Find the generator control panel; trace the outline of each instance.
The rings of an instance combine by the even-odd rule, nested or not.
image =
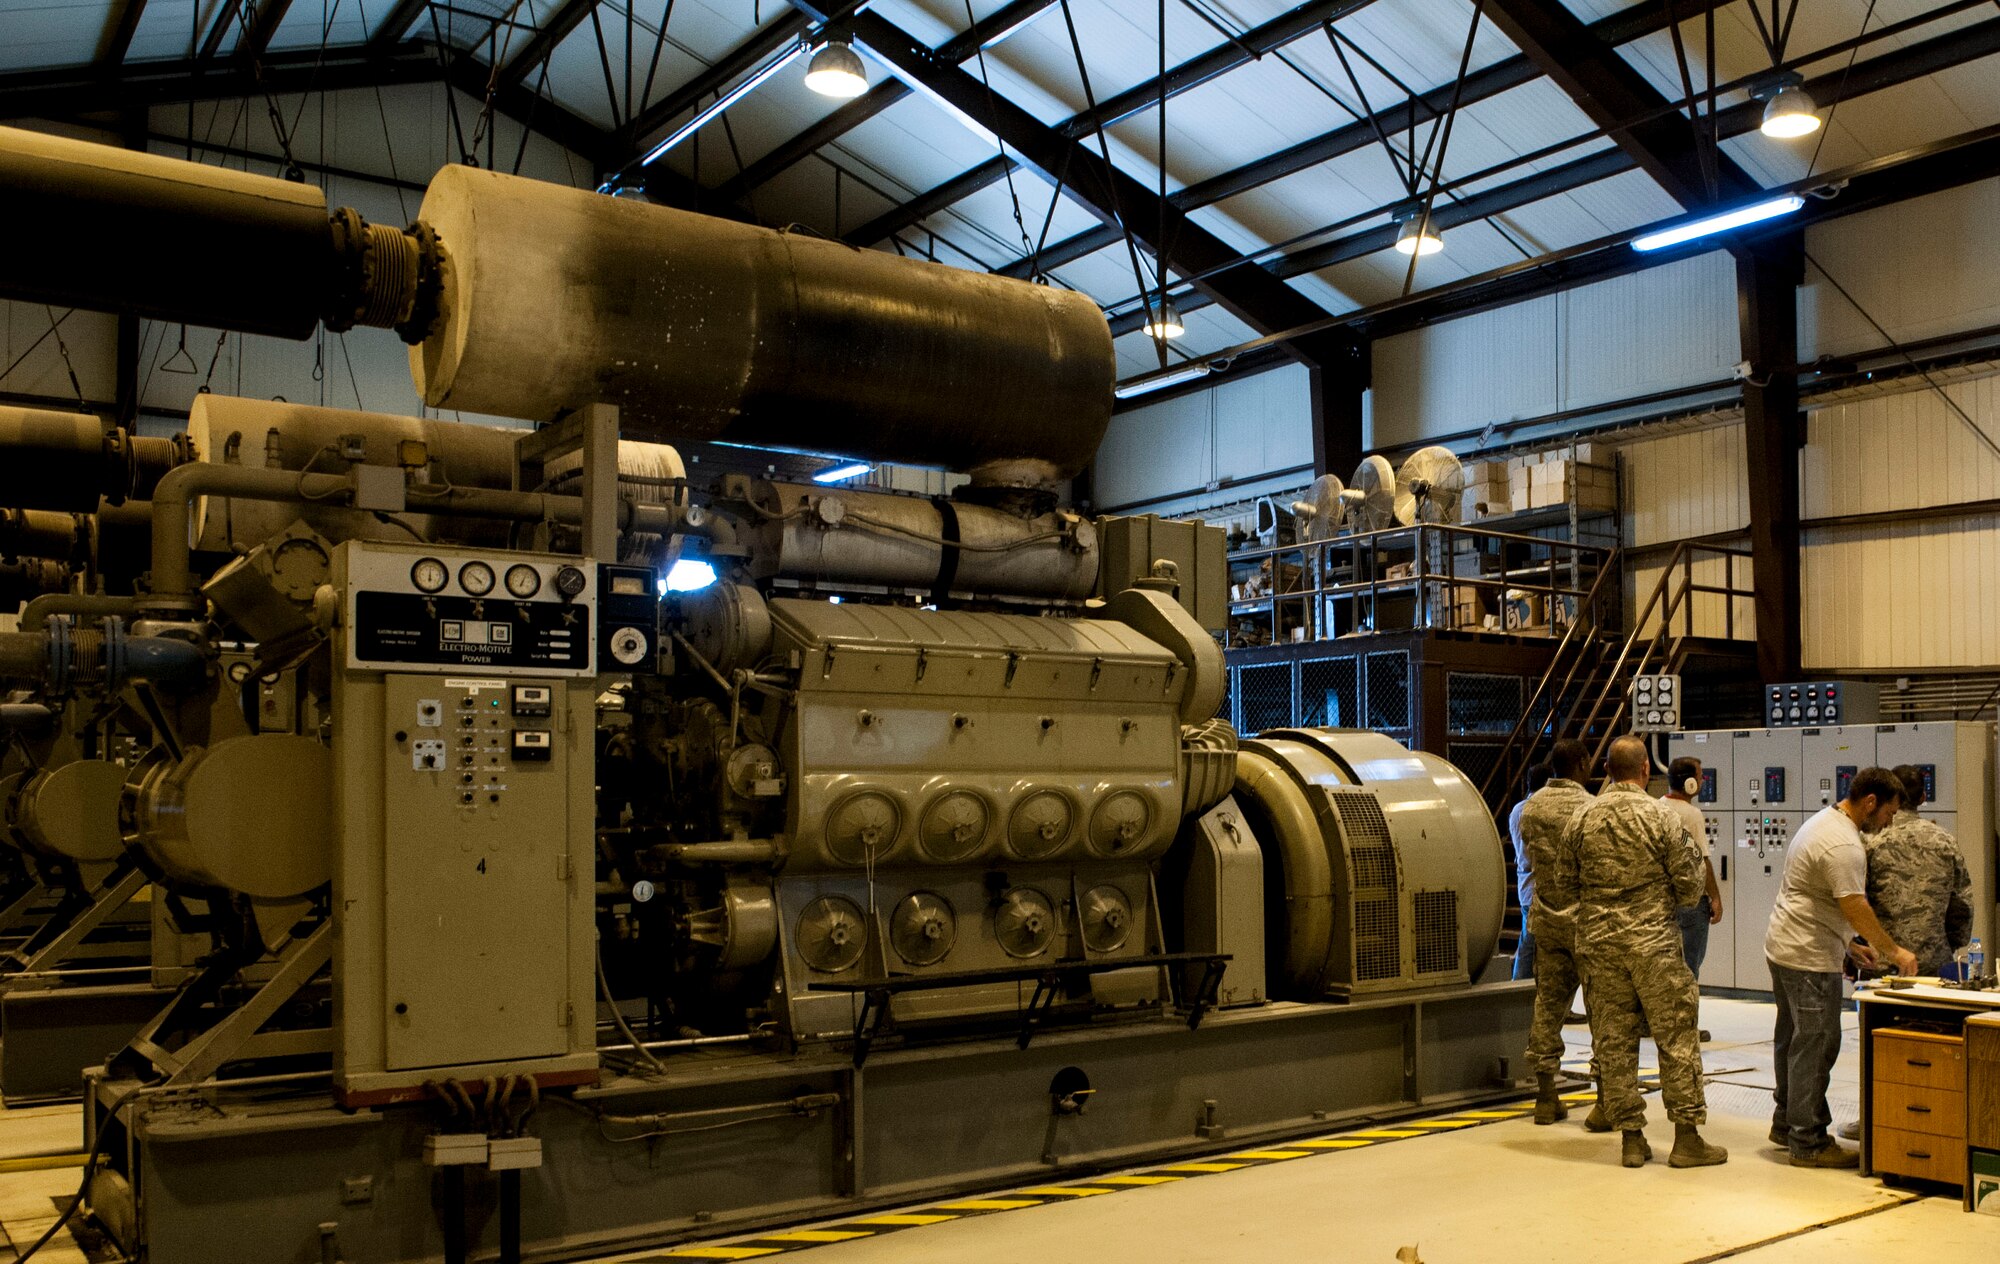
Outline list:
[[[1701,774],[1699,787],[1695,801],[1702,804],[1715,804],[1718,800],[1718,790],[1717,771],[1712,768],[1704,768]]]
[[[1876,723],[1879,717],[1879,688],[1870,682],[1835,681],[1766,685],[1766,719],[1770,727],[1821,726]]]
[[[597,584],[595,567],[581,558],[498,552],[489,558],[453,549],[449,554],[419,545],[361,544],[349,545],[343,614],[347,622],[347,667],[362,670],[469,668],[485,674],[587,676],[595,673]]]
[[[1786,802],[1786,769],[1781,766],[1764,768],[1762,791],[1763,801],[1767,804],[1782,804]]]

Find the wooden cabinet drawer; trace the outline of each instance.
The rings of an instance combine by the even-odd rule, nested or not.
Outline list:
[[[1875,1034],[1872,1055],[1872,1075],[1877,1084],[1888,1082],[1961,1092],[1965,1091],[1965,1058],[1963,1041],[1960,1037],[1937,1035],[1922,1032],[1878,1030]]]
[[[1874,1171],[1962,1186],[1965,1178],[1966,1149],[1961,1139],[1945,1138],[1878,1125],[1873,1129],[1870,1159]]]
[[[1900,1130],[1951,1138],[1963,1144],[1966,1129],[1965,1094],[1949,1090],[1878,1081],[1872,1101],[1872,1122],[1877,1125]]]

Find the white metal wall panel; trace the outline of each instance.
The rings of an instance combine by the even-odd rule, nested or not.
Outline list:
[[[1562,294],[1562,408],[1573,409],[1700,383],[1728,379],[1731,366],[1740,359],[1733,262],[1727,252],[1715,251],[1599,284],[1577,288]]]
[[[1629,548],[1748,529],[1749,517],[1744,431],[1741,421],[1632,443],[1622,447],[1624,509],[1623,540]]]
[[[1803,659],[1808,670],[1859,670],[1990,666],[2000,659],[2000,586],[1993,582],[2000,570],[2000,514],[1961,519],[1920,521],[1807,531],[1801,561]]]
[[[1801,457],[1801,513],[1807,519],[1945,505],[2000,498],[2000,458],[1935,390],[1921,388],[1813,410],[1808,417],[1808,445]],[[1989,437],[2000,444],[2000,375],[1945,385],[1942,391]]]
[[[1898,343],[2000,323],[2000,253],[1990,248],[1993,225],[2000,220],[2000,180],[1988,180],[1819,224],[1806,231],[1807,250]],[[1800,336],[1803,359],[1881,348],[1884,339],[1810,262],[1800,303]]]
[[[1556,411],[1559,406],[1558,299],[1546,296],[1383,339],[1373,345],[1374,416],[1365,444],[1370,450],[1415,442],[1505,420]]]
[[[1114,416],[1096,460],[1093,498],[1103,506],[1135,505],[1206,487],[1223,480],[1244,479],[1312,462],[1308,372],[1301,366],[1287,366]],[[1286,480],[1288,487],[1307,480],[1295,474]]]
[[[1482,428],[1488,424],[1595,405],[1726,378],[1738,357],[1733,268],[1726,253],[1714,252],[1639,273],[1426,327],[1375,343],[1376,425],[1368,439],[1371,448],[1406,444]]]

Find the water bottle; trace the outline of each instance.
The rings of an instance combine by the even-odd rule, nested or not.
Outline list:
[[[1967,948],[1968,977],[1975,986],[1983,981],[1985,956],[1981,940],[1974,936]]]

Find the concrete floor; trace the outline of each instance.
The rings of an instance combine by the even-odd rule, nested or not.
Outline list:
[[[1619,1167],[1617,1140],[1583,1132],[1580,1105],[1565,1124],[1541,1128],[1522,1118],[1174,1181],[816,1245],[810,1242],[857,1232],[824,1226],[795,1229],[784,1255],[809,1254],[818,1264],[1065,1263],[1100,1258],[1137,1258],[1152,1263],[1325,1259],[1394,1262],[1405,1247],[1425,1263],[1599,1260],[1615,1249],[1620,1264],[1695,1264],[1727,1258],[1755,1264],[1903,1261],[1927,1264],[2000,1261],[2000,1218],[1964,1214],[1955,1198],[1927,1197],[1849,1173],[1792,1169],[1768,1142],[1772,1007],[1766,1003],[1708,998],[1703,1001],[1711,1140],[1730,1148],[1729,1164],[1679,1172],[1664,1165],[1673,1131],[1649,1096],[1654,1163],[1634,1172]],[[0,1240],[23,1248],[45,1228],[77,1183],[79,1121],[76,1106],[0,1112]],[[777,1253],[725,1238],[695,1247],[617,1256],[623,1262],[774,1257]],[[1836,1071],[1831,1103],[1838,1121],[1857,1115],[1852,1015],[1847,1016],[1848,1043]],[[79,1264],[87,1258],[66,1232],[35,1258],[42,1264]],[[1568,1028],[1575,1060],[1588,1059],[1584,1027]],[[1641,1065],[1654,1065],[1648,1043]]]

